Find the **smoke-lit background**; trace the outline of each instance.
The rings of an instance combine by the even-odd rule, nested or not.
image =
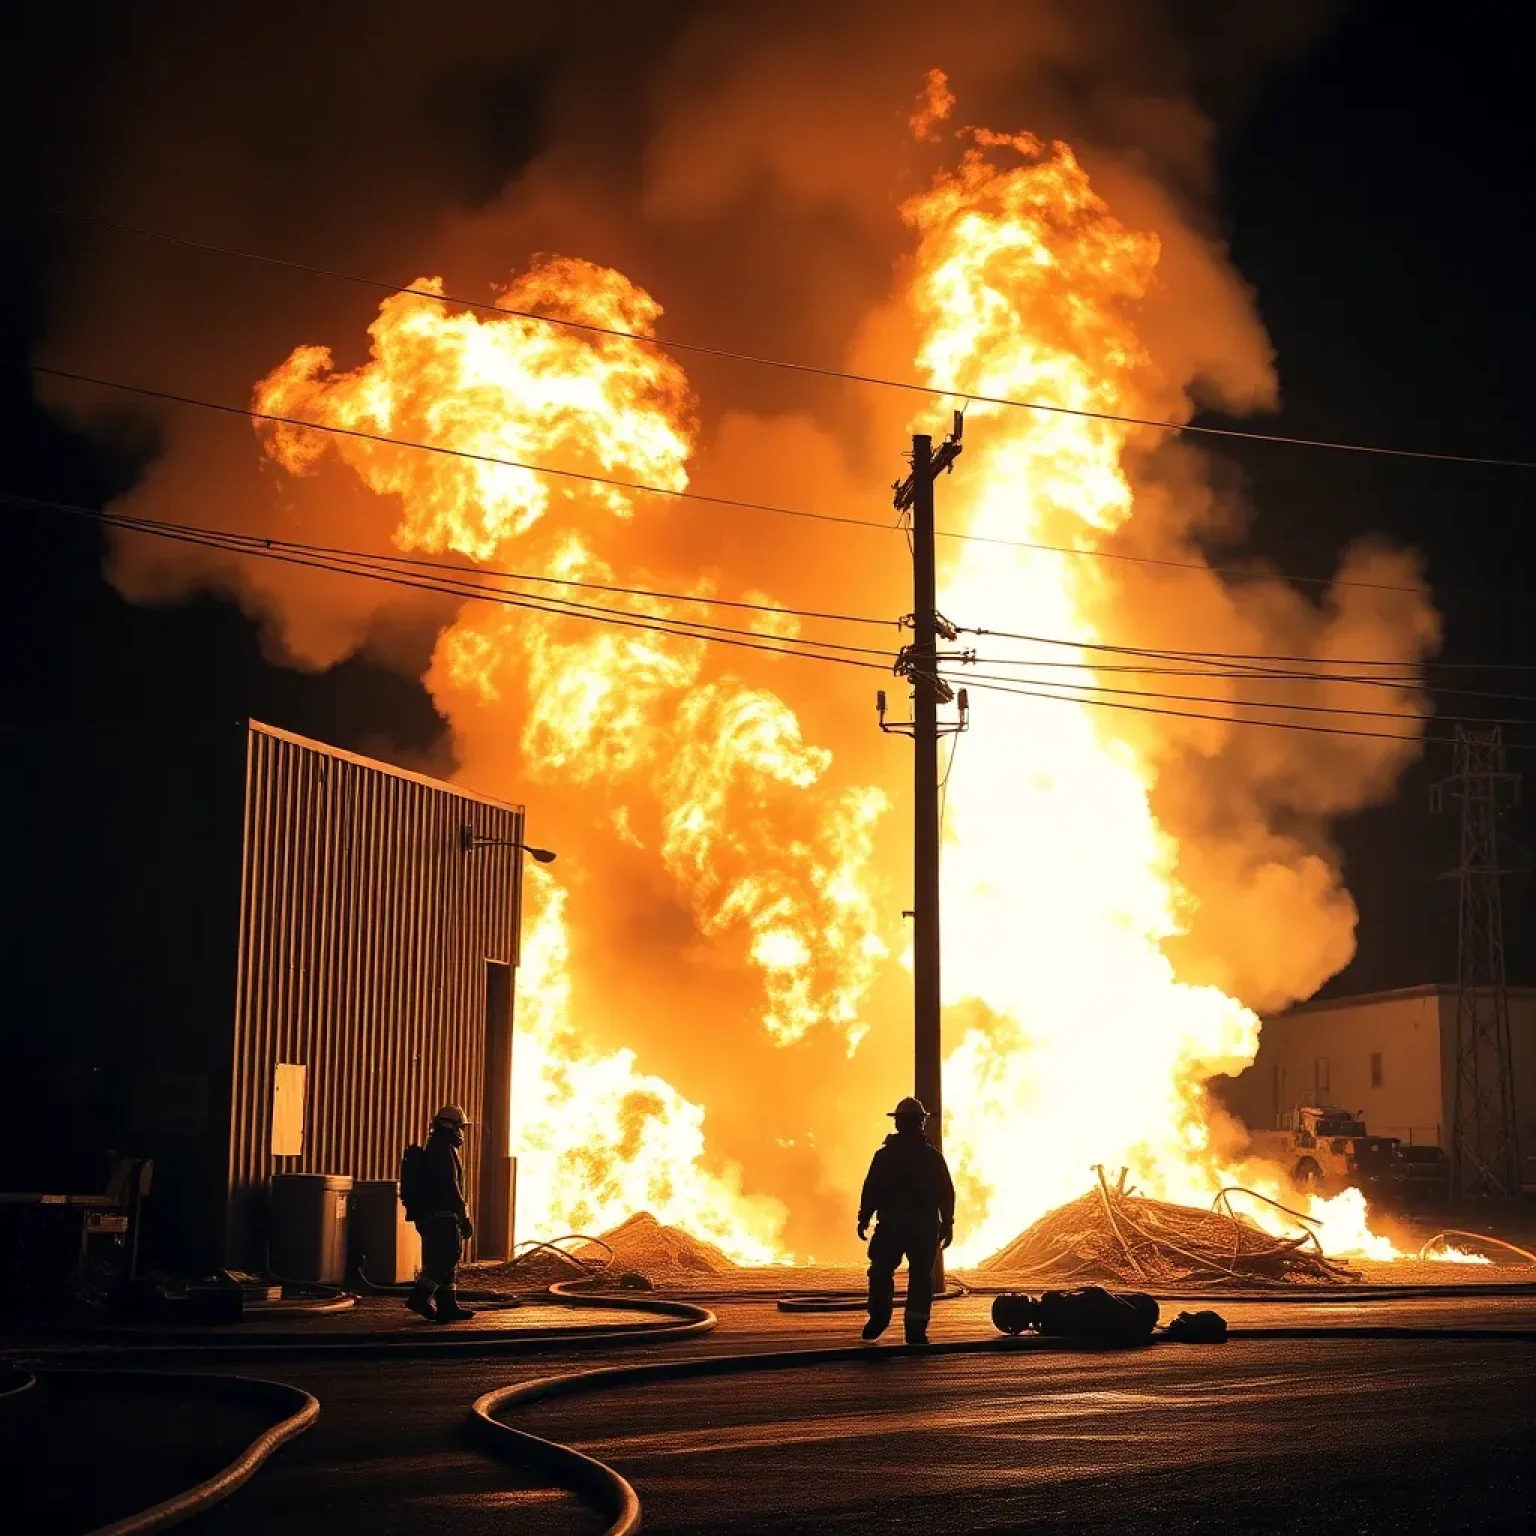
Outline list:
[[[927,183],[940,153],[911,143],[904,122],[926,69],[944,67],[959,97],[958,120],[1067,136],[1122,220],[1163,238],[1162,289],[1143,330],[1165,373],[1210,406],[1270,408],[1277,431],[1492,454],[1526,451],[1523,138],[1498,114],[1508,98],[1470,20],[1450,40],[1394,7],[1290,7],[1286,24],[1233,23],[1225,6],[970,4],[945,13],[897,5],[587,8],[577,25],[494,7],[407,7],[263,8],[234,47],[227,20],[188,6],[112,16],[89,36],[40,17],[28,94],[28,207],[55,206],[395,281],[439,273],[450,291],[478,295],[544,250],[616,266],[665,304],[664,333],[749,351],[910,372],[878,315],[910,239],[892,209]],[[299,343],[332,345],[338,368],[360,364],[377,294],[23,212],[7,296],[8,489],[95,504],[119,494],[154,516],[384,547],[395,517],[341,471],[295,486],[264,462],[246,424],[118,404],[72,419],[77,392],[33,403],[27,358],[237,403]],[[383,589],[244,565],[205,565],[133,542],[111,553],[92,531],[6,512],[13,579],[6,640],[15,715],[247,713],[440,774],[455,771],[474,741],[454,738],[420,682],[450,610]],[[1514,476],[1251,445],[1165,451],[1148,470],[1178,528],[1213,557],[1257,549],[1286,571],[1327,577],[1356,538],[1377,532],[1421,551],[1452,659],[1526,655],[1520,603],[1462,589],[1524,587],[1523,485]],[[726,1109],[724,1150],[744,1158],[774,1117],[758,1106],[814,1099],[841,1043],[756,1056],[750,1091],[697,1018],[752,1015],[752,981],[700,951],[676,896],[642,859],[583,864],[575,796],[481,783],[531,804],[533,836],[561,846],[584,918],[579,966],[629,1006],[605,1026],[692,1097]],[[1424,808],[1435,755],[1410,771],[1395,801],[1327,831],[1295,784],[1288,764],[1241,763],[1162,787],[1157,810],[1200,849],[1181,872],[1194,890],[1236,888],[1220,854],[1261,799],[1263,830],[1342,863],[1361,913],[1359,955],[1335,985],[1363,988],[1449,978],[1455,957],[1448,894],[1429,880],[1451,847]],[[698,488],[878,517],[897,473],[910,403],[725,362],[687,363],[700,410]],[[645,522],[621,553],[655,570],[724,569],[785,601],[898,612],[904,576],[900,548],[693,507]],[[1225,904],[1184,963],[1264,1007],[1312,987],[1346,956],[1347,911],[1320,937],[1265,930],[1279,908]],[[792,692],[809,740],[836,745],[839,783],[888,782],[903,772],[870,720],[867,683]],[[1113,589],[1141,643],[1203,643],[1156,628],[1157,592],[1133,577]],[[1385,795],[1365,764],[1348,793],[1311,795],[1317,813]],[[875,1036],[871,1084],[899,1081],[900,1033]],[[1511,979],[1528,979],[1529,905],[1510,915]],[[1301,949],[1300,974],[1266,985],[1267,956]],[[1275,780],[1287,779],[1285,827],[1272,816]]]

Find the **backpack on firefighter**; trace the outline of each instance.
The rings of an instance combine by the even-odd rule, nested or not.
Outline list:
[[[403,1152],[399,1173],[399,1194],[408,1221],[415,1221],[419,1214],[425,1214],[423,1209],[427,1196],[427,1184],[428,1180],[425,1147],[419,1144],[410,1144]]]

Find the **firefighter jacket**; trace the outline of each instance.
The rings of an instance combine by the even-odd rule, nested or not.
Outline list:
[[[911,1231],[934,1231],[953,1228],[956,1193],[943,1155],[927,1141],[920,1131],[899,1131],[888,1136],[873,1158],[860,1195],[859,1224],[863,1226],[876,1214],[884,1224]]]
[[[434,1126],[426,1141],[420,1209],[423,1216],[451,1216],[461,1222],[467,1219],[462,1161],[453,1135]]]

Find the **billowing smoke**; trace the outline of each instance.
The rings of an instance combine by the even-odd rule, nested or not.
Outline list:
[[[122,139],[90,166],[103,214],[473,298],[721,345],[1009,395],[1059,387],[1020,371],[1008,335],[938,365],[935,322],[914,284],[953,224],[913,209],[968,151],[1054,167],[1052,140],[1070,141],[1095,203],[1049,219],[1042,244],[1067,272],[1101,238],[1123,248],[1130,276],[1092,296],[1101,318],[1072,327],[1073,285],[1013,282],[1004,327],[1042,340],[1135,415],[1185,420],[1199,404],[1242,414],[1277,402],[1277,370],[1252,297],[1208,226],[1213,130],[1192,95],[1226,103],[1305,27],[1236,31],[1220,7],[1183,33],[1160,6],[1062,3],[964,5],[935,33],[931,10],[910,3],[679,7],[527,33],[488,15],[423,36],[403,7],[296,54],[281,6],[257,30],[241,80],[214,88],[198,65],[210,35],[191,14]],[[885,1101],[908,1087],[906,752],[872,728],[874,673],[581,624],[124,535],[112,550],[111,579],[140,602],[223,590],[256,616],[275,659],[321,669],[359,650],[423,680],[448,725],[443,764],[485,792],[528,801],[536,839],[560,847],[559,886],[534,919],[570,970],[542,977],[537,1017],[562,1118],[613,1112],[546,1183],[565,1211],[596,1220],[639,1198],[749,1252],[845,1250],[849,1197]],[[1252,1047],[1242,1013],[1306,996],[1350,959],[1355,918],[1328,829],[1338,817],[1389,794],[1413,742],[1237,725],[1259,699],[1309,706],[1282,719],[1371,727],[1327,707],[1423,714],[1411,671],[1438,633],[1411,556],[1378,545],[1345,551],[1338,586],[1302,590],[1243,561],[1241,502],[1199,445],[1140,430],[1093,438],[1098,499],[1040,497],[1041,465],[1060,445],[977,407],[950,504],[984,520],[1010,474],[1034,499],[1011,536],[1160,562],[1012,551],[1011,587],[986,587],[972,546],[946,545],[940,579],[958,622],[1105,645],[1405,663],[1402,687],[1114,672],[1109,651],[1068,652],[1067,685],[1192,696],[1151,713],[1040,703],[1030,720],[1070,717],[1100,745],[1105,834],[1147,839],[1137,856],[1159,885],[1148,953],[1169,968],[1154,984],[1210,1022],[1180,1061],[1221,1071]],[[565,333],[307,277],[101,235],[81,241],[46,360],[244,403],[296,415],[662,485],[880,520],[913,421],[919,397]],[[899,536],[571,486],[467,464],[170,411],[158,456],[120,510],[214,527],[679,593],[889,618],[910,606]],[[952,790],[959,909],[991,914],[984,944],[956,940],[946,985],[958,1074],[1005,1125],[1040,1108],[1032,1058],[1087,1074],[1094,1051],[1052,1053],[1025,993],[1036,978],[1049,1010],[1082,1005],[1031,946],[1097,865],[1091,801],[1045,825],[1017,816],[1038,896],[1000,910],[996,874],[972,853],[1011,797],[1049,791],[1066,758],[1037,757],[980,729],[960,747]],[[1019,193],[1000,168],[964,192],[978,208]],[[1032,689],[1047,651],[1025,646],[1004,659]],[[1040,136],[1036,150],[965,132],[971,125]],[[686,602],[632,611],[737,623]],[[835,635],[871,647],[900,643],[895,628]],[[975,687],[977,719],[1013,701]],[[1144,802],[1152,816],[1124,829],[1113,818]],[[969,1168],[973,1199],[987,1200],[985,1169]],[[1089,1081],[1052,1084],[1068,1105]]]

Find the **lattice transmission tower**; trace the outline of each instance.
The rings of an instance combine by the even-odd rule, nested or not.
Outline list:
[[[1513,1198],[1520,1194],[1520,1169],[1513,1079],[1501,899],[1499,852],[1498,821],[1499,811],[1518,802],[1519,775],[1507,770],[1500,728],[1456,728],[1454,772],[1432,789],[1432,804],[1439,810],[1447,796],[1460,801],[1460,860],[1451,875],[1458,883],[1458,960],[1451,1162],[1453,1194]]]

